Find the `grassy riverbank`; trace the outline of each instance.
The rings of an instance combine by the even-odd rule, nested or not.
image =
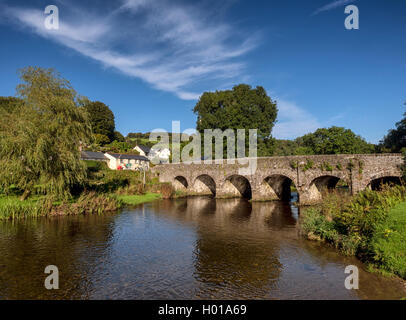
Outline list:
[[[117,196],[118,200],[120,200],[124,205],[128,205],[133,206],[131,205],[136,205],[148,202],[151,202],[162,198],[162,195],[157,193],[147,193],[143,195],[121,195]]]
[[[371,244],[375,253],[374,259],[380,270],[398,275],[404,279],[406,279],[406,202],[403,202],[389,211],[387,220],[380,225],[372,239]]]
[[[104,195],[103,194],[99,195],[93,192],[88,193],[83,193],[78,197],[62,201],[52,197],[42,196],[36,196],[23,200],[16,196],[0,196],[0,220],[13,220],[29,218],[33,218],[47,216],[66,215],[89,214],[101,214],[105,212],[113,212],[118,210],[122,207],[123,203],[114,196]]]
[[[13,196],[0,196],[0,220],[16,219],[29,216],[33,216],[35,217],[41,215],[40,207],[38,204],[39,199],[33,200],[35,199],[28,199],[24,201],[20,201],[17,197]]]
[[[88,162],[88,178],[86,184],[75,190],[75,195],[69,198],[60,199],[50,196],[35,192],[31,196],[24,200],[20,199],[22,192],[21,190],[9,190],[8,194],[0,194],[0,220],[7,220],[22,219],[30,217],[35,217],[59,215],[92,214],[101,214],[105,212],[115,212],[124,206],[131,206],[153,201],[162,198],[170,198],[175,196],[175,192],[170,184],[161,183],[148,172],[143,182],[143,176],[140,172],[128,171],[116,171],[108,169],[105,163]]]
[[[162,195],[158,193],[148,193],[140,195],[126,195],[106,194],[86,193],[77,198],[73,198],[68,201],[57,201],[51,198],[45,197],[33,197],[22,201],[16,196],[0,196],[0,220],[15,220],[29,218],[34,218],[47,216],[66,215],[91,214],[101,214],[109,212],[115,212],[124,206],[132,206],[161,199]]]
[[[348,255],[354,255],[367,264],[371,270],[376,270],[383,273],[394,274],[406,280],[406,187],[402,186],[386,187],[381,191],[366,190],[353,197],[341,195],[337,193],[329,194],[319,206],[305,209],[302,216],[301,230],[306,237],[311,240],[323,241],[332,245]]]

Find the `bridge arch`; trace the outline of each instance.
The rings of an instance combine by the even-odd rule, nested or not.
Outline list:
[[[207,194],[215,196],[216,194],[216,189],[217,189],[215,180],[209,175],[207,174],[201,174],[194,179],[193,186],[192,188],[194,193],[195,192],[201,194]]]
[[[174,179],[173,183],[172,183],[175,190],[181,190],[185,191],[189,186],[187,179],[183,176],[176,176]]]
[[[330,189],[328,190],[334,189],[341,178],[337,176],[333,175],[324,175],[316,178],[311,181],[310,186],[314,185],[315,186],[316,186],[319,191],[322,191],[324,189]]]
[[[254,200],[268,200],[262,199],[259,191],[265,179],[269,187],[277,188],[268,176],[278,174],[291,179],[296,186],[300,194],[300,204],[312,204],[313,200],[310,190],[314,191],[316,198],[321,195],[319,189],[331,189],[338,181],[340,186],[342,180],[351,186],[352,192],[356,193],[368,187],[375,189],[382,182],[393,182],[398,183],[401,178],[401,172],[400,168],[403,163],[402,154],[384,154],[382,155],[330,155],[308,156],[257,158],[257,170],[251,174],[238,178],[239,169],[246,166],[239,164],[231,164],[227,163],[207,165],[188,163],[174,163],[155,166],[150,170],[159,175],[159,181],[171,183],[181,189],[193,193],[193,186],[197,177],[206,174],[212,177],[216,184],[216,197],[220,198],[229,196],[222,190],[231,185],[236,192],[235,197],[243,195],[250,197],[250,193]],[[287,197],[287,181],[280,183],[282,191],[278,194]],[[308,164],[311,160],[315,164],[306,170],[300,166],[303,162]],[[351,159],[354,165],[354,170],[346,170]],[[330,163],[329,168],[324,164]],[[235,184],[240,187],[236,189]]]
[[[326,174],[314,178],[309,184],[307,192],[311,200],[310,202],[317,202],[322,200],[322,196],[323,192],[332,190],[336,188],[337,184],[341,181],[344,185],[349,183],[345,178],[338,175],[332,174]]]
[[[369,182],[367,183],[366,188],[369,188],[373,190],[379,190],[382,186],[384,184],[396,184],[400,185],[401,183],[401,178],[399,175],[392,171],[389,171],[381,173],[372,176],[369,178]]]
[[[234,174],[227,177],[222,187],[222,194],[229,196],[240,197],[248,199],[252,199],[252,190],[250,181],[245,177],[241,175],[235,174]]]
[[[285,174],[271,174],[263,179],[262,183],[260,187],[260,198],[273,200],[277,200],[290,201],[292,196],[291,193],[291,188],[292,184],[295,188],[294,178],[289,176]]]

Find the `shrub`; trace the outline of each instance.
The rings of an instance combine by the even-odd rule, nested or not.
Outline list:
[[[163,199],[167,199],[172,198],[175,193],[175,191],[172,185],[168,183],[164,183],[160,185],[160,192],[162,196]]]
[[[371,240],[371,249],[373,256],[373,263],[377,266],[379,266],[388,272],[394,273],[403,278],[406,279],[406,217],[406,203],[402,203],[389,211],[388,217],[385,222],[378,226]]]
[[[105,162],[99,161],[89,160],[85,160],[84,162],[86,166],[88,172],[97,172],[102,170],[103,169],[107,169],[107,165]]]
[[[44,197],[38,200],[36,199],[22,201],[14,197],[0,198],[0,220],[9,220],[31,218],[52,215],[66,215],[89,214],[100,214],[106,212],[110,212],[118,210],[121,206],[121,202],[114,197],[103,195],[98,195],[93,192],[83,194],[74,202],[68,202],[58,203],[53,196]]]
[[[15,197],[9,197],[5,198],[0,198],[0,220],[18,219],[23,218],[30,216],[36,217],[40,215],[41,211],[41,207],[39,203],[32,201],[21,201]]]
[[[316,207],[305,210],[301,229],[308,238],[326,241],[341,249],[346,254],[356,255],[364,261],[383,265],[384,261],[388,261],[388,256],[384,256],[382,252],[386,252],[389,250],[383,250],[382,240],[386,231],[394,228],[388,227],[389,211],[401,203],[406,201],[406,186],[384,186],[382,191],[378,191],[366,190],[353,197],[344,194],[332,193],[326,196],[322,204]],[[406,218],[401,236],[404,239],[406,235]],[[401,255],[401,251],[398,250],[396,254]],[[387,267],[388,270],[395,267]]]
[[[331,171],[329,172],[333,171],[333,167],[327,162],[323,162],[322,166],[321,164],[321,169],[325,171]]]
[[[302,226],[302,232],[304,232],[308,238],[318,239],[322,240],[328,240],[326,241],[332,240],[337,238],[338,233],[334,228],[334,224],[332,221],[328,221],[326,217],[320,213],[316,208],[311,208],[305,211],[305,218],[302,223],[301,228]]]
[[[364,167],[364,162],[360,160],[359,159],[358,165],[359,163],[359,169],[358,171],[360,175],[363,173]]]
[[[140,184],[141,182],[139,174],[136,172],[128,170],[128,171],[124,170],[122,171],[106,169],[107,170],[103,170],[91,173],[87,184],[86,189],[91,191],[95,191],[99,193],[109,193],[114,192],[122,188],[125,188],[131,185]]]
[[[306,164],[303,167],[303,172],[307,172],[306,171],[313,168],[314,164],[315,163],[311,160],[307,160]]]
[[[293,169],[297,169],[298,167],[297,161],[293,161],[293,159],[290,163],[290,167]]]
[[[64,203],[60,205],[55,206],[51,206],[50,211],[50,215],[66,215],[89,214],[101,214],[107,212],[113,212],[118,210],[121,206],[121,202],[115,198],[110,196],[104,195],[99,195],[94,192],[88,192],[90,193],[85,193],[80,196],[75,203]]]
[[[130,185],[126,187],[118,189],[116,193],[122,195],[144,195],[146,192],[146,190],[143,184],[142,183],[138,183],[136,184]]]

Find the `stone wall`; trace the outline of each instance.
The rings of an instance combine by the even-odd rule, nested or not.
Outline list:
[[[274,200],[286,197],[291,183],[297,188],[301,204],[315,203],[321,199],[321,191],[325,188],[334,188],[339,181],[345,182],[354,193],[358,192],[368,187],[372,180],[388,177],[400,177],[403,160],[401,154],[378,154],[376,155],[334,155],[277,157],[257,158],[257,169],[251,174],[240,175],[239,169],[246,167],[246,164],[233,163],[214,163],[210,164],[204,163],[197,164],[191,163],[168,164],[156,166],[152,170],[158,174],[161,182],[171,182],[176,189],[195,194],[214,194],[218,197],[232,197],[243,196],[257,200]]]

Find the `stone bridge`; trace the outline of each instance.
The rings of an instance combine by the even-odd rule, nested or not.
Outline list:
[[[219,198],[242,197],[254,200],[283,200],[290,199],[292,185],[297,189],[300,204],[314,204],[322,199],[322,191],[326,189],[332,189],[338,186],[348,187],[352,193],[356,193],[367,188],[377,189],[382,182],[391,182],[400,183],[401,171],[403,159],[401,154],[372,154],[364,155],[326,155],[273,157],[250,159],[257,161],[257,168],[253,173],[243,175],[239,173],[241,168],[247,167],[247,164],[241,164],[236,160],[233,165],[224,160],[220,163],[182,163],[159,165],[152,169],[159,177],[160,182],[171,182],[175,189],[190,195],[213,195]]]

